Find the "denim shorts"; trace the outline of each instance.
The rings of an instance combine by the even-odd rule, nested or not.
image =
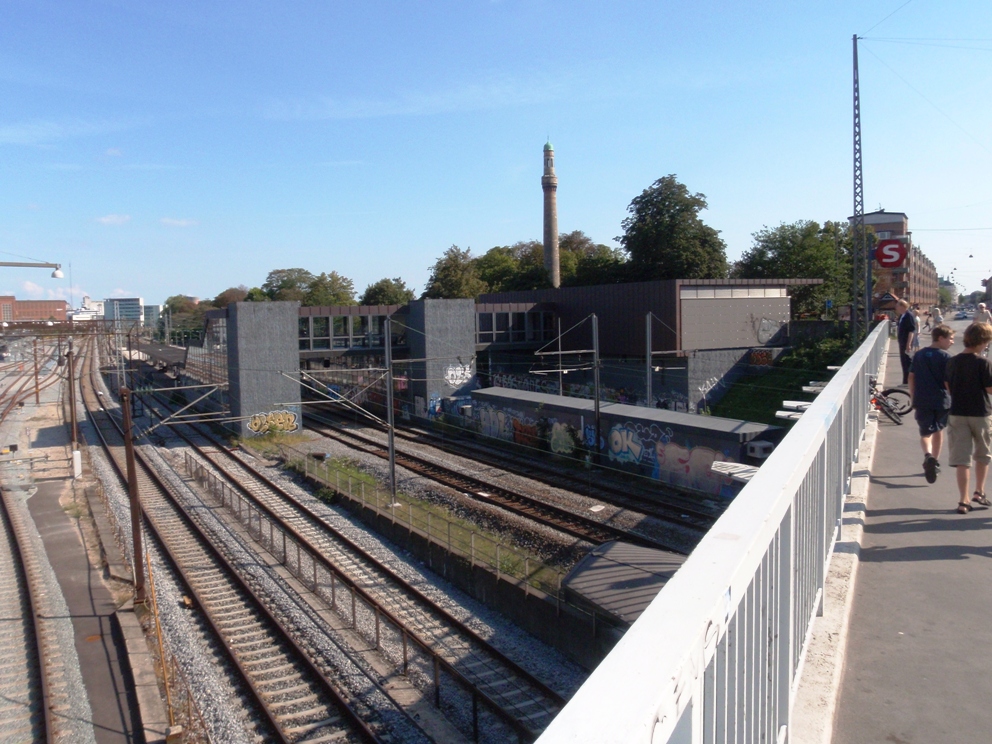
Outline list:
[[[921,437],[926,437],[944,429],[948,424],[948,409],[925,409],[914,409],[914,414],[919,430]]]

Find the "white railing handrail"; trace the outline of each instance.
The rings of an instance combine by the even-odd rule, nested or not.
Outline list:
[[[702,540],[683,565],[539,739],[539,744],[574,742],[658,744],[671,741],[701,742],[699,731],[711,724],[720,731],[719,741],[752,741],[757,728],[772,734],[770,741],[786,739],[797,663],[801,658],[811,617],[791,617],[816,613],[816,604],[803,593],[822,589],[822,568],[830,556],[853,458],[864,430],[867,407],[867,376],[876,374],[887,337],[887,326],[880,324],[840,370]],[[777,697],[755,701],[754,722],[741,723],[749,716],[749,695]],[[756,676],[752,691],[740,692],[741,676]],[[767,668],[783,677],[778,687],[763,678]],[[726,683],[715,682],[721,675],[732,678],[734,693],[728,693]],[[731,644],[726,634],[733,623],[736,642]],[[737,615],[746,596],[748,616]],[[720,717],[731,707],[732,722]],[[714,667],[718,646],[721,668]],[[747,661],[748,671],[734,672]]]

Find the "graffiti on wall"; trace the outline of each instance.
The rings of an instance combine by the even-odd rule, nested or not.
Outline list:
[[[774,360],[772,352],[767,349],[752,349],[749,353],[748,363],[752,366],[771,366]]]
[[[575,433],[573,428],[561,422],[556,421],[551,425],[550,444],[551,451],[560,455],[569,455],[573,453],[576,447],[575,437]]]
[[[447,367],[445,371],[445,382],[450,386],[456,388],[460,387],[468,383],[473,378],[472,365],[455,364]]]
[[[247,425],[250,431],[256,434],[263,434],[269,432],[293,432],[299,428],[297,413],[290,411],[282,410],[251,415]]]

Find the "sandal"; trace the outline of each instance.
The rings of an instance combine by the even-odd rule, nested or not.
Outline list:
[[[957,507],[957,514],[966,514],[972,510],[971,504],[966,503],[959,503]]]
[[[986,494],[976,491],[975,491],[973,495],[971,501],[985,507],[992,507],[992,502],[984,495]]]

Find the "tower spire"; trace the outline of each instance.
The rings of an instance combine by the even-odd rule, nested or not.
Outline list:
[[[541,182],[544,195],[544,228],[543,232],[544,264],[550,283],[557,289],[560,285],[560,270],[556,194],[558,181],[554,168],[554,149],[549,138],[543,148],[544,162],[544,168]]]

